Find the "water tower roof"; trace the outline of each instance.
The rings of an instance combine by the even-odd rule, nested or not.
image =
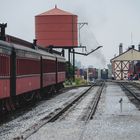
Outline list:
[[[74,15],[72,13],[62,10],[58,8],[57,7],[55,4],[55,8],[52,9],[43,13],[42,13],[39,15],[37,16],[44,15]]]

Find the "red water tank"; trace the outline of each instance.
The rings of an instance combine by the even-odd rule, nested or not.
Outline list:
[[[39,15],[35,16],[35,32],[38,46],[39,45],[41,45],[47,47],[50,45],[66,47],[72,46],[76,46],[78,45],[77,22],[77,15],[74,15],[70,13],[57,8],[55,5],[55,8]]]

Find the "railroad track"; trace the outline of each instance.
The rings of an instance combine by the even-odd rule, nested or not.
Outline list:
[[[83,140],[83,137],[85,132],[87,128],[87,124],[93,117],[96,111],[98,105],[99,99],[100,101],[101,94],[103,90],[105,83],[106,82],[102,82],[99,88],[92,101],[92,103],[89,108],[88,113],[87,111],[86,115],[84,119],[85,125],[84,124],[80,135],[79,140]]]
[[[73,120],[77,120],[77,119],[81,121],[88,122],[88,120],[90,120],[95,112],[98,102],[100,98],[101,93],[103,88],[103,82],[99,83],[94,84],[97,86],[95,88],[90,90],[83,96],[74,104],[63,114],[58,118],[58,121],[63,120],[69,120],[69,118],[71,121],[71,116],[75,119]],[[81,114],[79,115],[76,114]],[[68,117],[70,116],[70,118]]]
[[[139,86],[134,84],[135,83],[127,82],[120,82],[119,84],[126,90],[137,100],[140,102],[140,87]]]
[[[84,118],[85,123],[86,123],[90,122],[88,121],[92,119],[94,114],[95,114],[99,100],[100,100],[100,97],[105,84],[105,82],[101,82],[103,83],[99,83],[101,84],[97,92],[92,100],[91,104],[90,104],[88,112],[86,113],[85,120]]]
[[[26,130],[20,135],[12,139],[17,140],[25,139],[23,140],[25,140],[38,131],[41,127],[50,122],[53,122],[57,120],[61,116],[68,110],[77,102],[79,102],[82,97],[86,95],[89,91],[93,89],[94,85],[90,86],[84,93],[82,93],[75,98],[71,100],[68,104],[65,105],[61,108],[56,109],[55,111],[51,113],[47,116],[42,119],[37,123],[33,125],[33,126]],[[95,112],[97,106],[103,87],[103,85],[105,84],[101,83],[96,83],[96,85],[100,85],[101,84],[101,88],[102,87],[101,89],[100,87],[93,101],[93,103],[88,112],[88,115],[84,118],[86,118],[85,120],[86,124],[92,117]]]
[[[36,107],[39,102],[45,100],[49,99],[61,94],[70,90],[79,88],[80,87],[89,87],[92,85],[79,85],[81,86],[76,86],[66,87],[60,90],[57,94],[55,92],[52,97],[45,97],[41,99],[33,101],[34,102],[29,102],[25,104],[24,104],[15,110],[10,112],[6,112],[2,113],[0,111],[0,117],[1,115],[0,120],[0,125],[7,123],[15,119],[31,110],[32,108]]]

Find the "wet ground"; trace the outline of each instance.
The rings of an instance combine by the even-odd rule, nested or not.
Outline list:
[[[43,127],[36,133],[27,139],[30,140],[47,140],[45,139],[52,140],[139,140],[140,138],[140,113],[136,106],[132,104],[122,89],[115,83],[108,83],[110,82],[106,83],[106,88],[105,88],[101,97],[101,101],[99,103],[98,110],[97,110],[95,115],[91,121],[86,125],[81,121],[66,120],[47,124]],[[122,97],[122,109],[119,102]]]

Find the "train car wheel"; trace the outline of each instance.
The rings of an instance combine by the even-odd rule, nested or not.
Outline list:
[[[3,105],[1,100],[0,102],[0,114],[2,114],[3,110]]]
[[[35,93],[33,92],[31,93],[29,93],[23,94],[23,97],[26,102],[28,102],[32,101],[35,95]]]
[[[41,90],[40,93],[41,98],[43,98],[44,99],[49,97],[49,93],[48,95],[49,91],[49,89],[47,88],[45,88]]]
[[[35,93],[35,96],[37,100],[41,100],[42,98],[42,97],[39,91]]]
[[[49,97],[52,97],[55,93],[56,91],[55,86],[50,86],[49,91],[48,89],[48,93]]]

